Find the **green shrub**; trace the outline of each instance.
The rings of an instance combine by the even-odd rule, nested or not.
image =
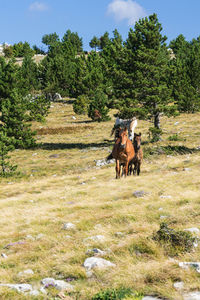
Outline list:
[[[89,101],[88,97],[86,95],[82,95],[80,96],[74,101],[73,105],[73,109],[76,114],[80,115],[84,114],[83,115],[87,114],[88,111]]]
[[[179,137],[178,134],[175,134],[168,137],[169,142],[170,141],[183,141],[184,139]]]
[[[163,223],[160,224],[160,229],[154,234],[153,239],[158,242],[162,245],[169,255],[177,255],[180,253],[189,252],[192,250],[195,239],[190,232],[186,231],[177,231],[173,229],[169,228],[167,224],[163,222]]]
[[[88,111],[88,115],[92,120],[100,122],[109,120],[110,118],[108,115],[109,110],[107,106],[108,102],[108,98],[106,94],[101,90],[96,90],[95,94],[91,101],[90,102]]]
[[[161,129],[153,127],[150,127],[149,130],[149,136],[151,140],[151,142],[158,142],[161,138],[162,133],[163,133]]]
[[[124,287],[117,289],[109,289],[102,291],[98,293],[92,297],[92,300],[113,300],[126,299],[127,296],[135,295],[134,294],[132,290],[128,288],[122,288]]]

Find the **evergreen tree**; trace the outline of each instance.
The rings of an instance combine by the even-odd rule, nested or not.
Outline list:
[[[12,144],[12,139],[9,138],[6,133],[3,127],[1,125],[0,130],[0,169],[0,176],[5,177],[5,176],[9,176],[13,174],[17,167],[17,165],[13,165],[9,162],[10,156],[7,154],[11,151],[14,150],[14,146]]]
[[[32,131],[30,127],[31,125],[27,123],[27,107],[25,102],[23,98],[17,91],[18,90],[13,90],[9,97],[2,99],[1,115],[0,120],[5,132],[9,138],[12,138],[12,143],[15,148],[29,148],[35,145],[35,140],[34,138],[35,132]]]
[[[108,115],[109,109],[107,108],[107,104],[108,100],[107,95],[101,90],[99,89],[95,91],[95,95],[94,96],[91,100],[89,105],[88,114],[88,115],[92,120],[100,122],[109,120],[110,118]]]
[[[90,42],[89,45],[93,50],[94,47],[95,51],[96,53],[96,49],[100,47],[100,41],[95,35]]]
[[[30,55],[25,55],[23,60],[21,68],[19,70],[20,81],[19,86],[23,95],[27,95],[27,94],[35,91],[40,89],[39,74],[37,64],[35,63]]]
[[[31,48],[29,43],[27,42],[20,42],[18,43],[17,43],[12,46],[13,50],[14,57],[25,57],[23,56],[28,55],[33,56],[34,54],[34,50],[32,49]]]
[[[199,39],[193,39],[191,43],[186,41],[183,35],[179,35],[176,39],[170,42],[170,46],[173,51],[175,55],[175,59],[171,60],[171,67],[170,82],[172,89],[172,94],[179,111],[182,112],[193,113],[200,110],[200,71],[200,44]]]
[[[103,36],[101,36],[99,40],[100,42],[99,48],[102,50],[110,44],[110,42],[109,33],[107,32],[105,32]]]
[[[71,30],[67,30],[63,37],[62,42],[65,43],[65,42],[70,43],[77,53],[79,53],[83,52],[83,47],[82,38],[79,37],[77,32],[74,32],[76,33],[69,31]]]
[[[55,33],[57,32],[50,34],[45,34],[42,38],[42,43],[49,47],[50,49],[50,45],[51,46],[60,41],[59,36]]]
[[[156,13],[147,18],[141,19],[135,24],[135,30],[130,29],[127,41],[126,42],[126,55],[124,58],[123,68],[125,75],[121,88],[122,92],[121,97],[125,99],[121,102],[120,115],[122,117],[130,117],[134,115],[138,115],[141,117],[150,119],[153,118],[154,126],[155,128],[160,129],[160,114],[163,113],[170,115],[174,114],[177,108],[172,103],[171,92],[168,85],[169,69],[169,57],[166,45],[165,46],[166,37],[161,34],[162,29],[161,25],[158,21]]]

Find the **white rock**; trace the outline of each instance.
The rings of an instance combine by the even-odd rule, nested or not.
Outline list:
[[[84,242],[90,241],[91,240],[97,242],[103,242],[105,240],[105,236],[101,235],[97,235],[95,236],[89,237],[85,239],[84,238]]]
[[[39,294],[40,294],[38,290],[31,290],[33,291],[29,292],[29,295],[34,296],[39,296]]]
[[[95,249],[91,249],[87,250],[86,254],[89,255],[91,254],[97,256],[103,256],[107,254],[107,252],[105,251],[103,251],[97,248],[93,248]]]
[[[59,290],[64,290],[69,292],[74,290],[72,289],[74,289],[72,285],[62,280],[55,280],[55,288]]]
[[[31,235],[27,235],[26,238],[27,239],[34,241],[36,239]]]
[[[1,253],[1,257],[5,258],[9,258],[8,257],[5,253]]]
[[[91,258],[87,258],[84,263],[84,267],[88,270],[90,270],[96,268],[101,269],[105,269],[109,267],[115,267],[116,265],[107,260],[106,260],[102,258],[94,257],[89,257]]]
[[[171,199],[173,197],[170,195],[161,195],[160,198],[167,199]]]
[[[53,278],[45,278],[43,279],[42,279],[41,283],[43,284],[45,288],[49,288],[47,287],[52,286],[59,290],[64,290],[71,291],[73,290],[73,286],[70,284],[62,280],[56,280]]]
[[[199,274],[200,272],[200,262],[179,262],[179,267],[180,267],[184,269],[188,269],[189,267],[194,268]]]
[[[164,219],[168,217],[166,215],[162,215],[161,214],[160,219]]]
[[[68,222],[69,223],[64,223],[63,225],[63,229],[66,230],[72,230],[76,228],[76,225],[72,223]]]
[[[69,235],[66,235],[65,237],[66,239],[70,239],[73,238]]]
[[[29,284],[0,284],[0,286],[2,286],[10,288],[18,291],[19,292],[25,293],[26,292],[32,291],[32,286]]]
[[[38,240],[44,237],[44,234],[41,233],[36,236],[36,240]]]
[[[55,279],[53,278],[45,278],[41,280],[41,282],[44,286],[53,285],[54,287],[55,283]]]
[[[180,281],[179,282],[175,282],[174,284],[174,288],[178,290],[182,290],[184,287],[184,282]]]
[[[22,271],[18,273],[18,276],[31,275],[35,274],[34,273],[32,269],[29,269]]]
[[[146,296],[141,299],[143,300],[161,300],[163,299],[151,296]]]
[[[200,300],[200,292],[198,291],[194,291],[196,292],[192,292],[184,294],[183,295],[183,299],[186,300]]]

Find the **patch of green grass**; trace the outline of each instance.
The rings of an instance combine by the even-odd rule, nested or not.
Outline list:
[[[138,298],[140,296],[134,296],[134,294],[132,290],[131,289],[122,287],[123,288],[115,289],[109,289],[102,291],[101,291],[92,297],[92,300],[114,300],[127,299],[127,297],[132,296],[136,298],[130,298],[132,299],[141,299],[142,295]]]

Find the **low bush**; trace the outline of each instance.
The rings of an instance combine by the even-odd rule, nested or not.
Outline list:
[[[168,224],[164,223],[164,222],[160,224],[160,229],[154,234],[153,239],[161,244],[164,248],[168,255],[177,255],[180,253],[189,252],[192,250],[195,239],[190,232],[186,231],[177,231],[168,227]]]

